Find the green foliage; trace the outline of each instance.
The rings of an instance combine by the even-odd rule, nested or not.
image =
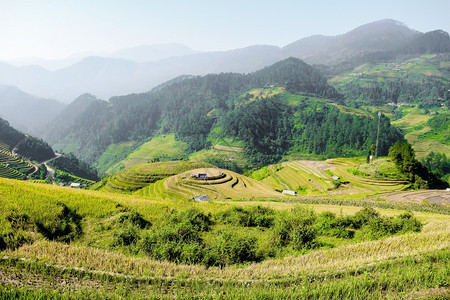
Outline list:
[[[151,232],[144,235],[138,244],[138,248],[148,255],[156,259],[162,259],[182,263],[180,262],[191,264],[203,262],[205,245],[200,235],[201,231],[208,231],[211,223],[209,216],[204,214],[198,210],[193,208],[189,208],[178,212],[172,211],[158,227],[153,228]]]
[[[140,238],[139,230],[138,230],[137,226],[129,222],[126,222],[118,231],[114,232],[113,237],[113,241],[112,245],[115,246],[129,246],[137,243]]]
[[[141,214],[136,211],[137,210],[131,209],[133,210],[124,213],[120,215],[120,216],[117,220],[118,223],[123,224],[130,224],[139,228],[140,229],[144,229],[150,227],[152,224],[148,221],[143,218]]]
[[[335,214],[329,212],[325,212],[318,215],[316,220],[314,224],[314,227],[319,235],[331,236],[341,238],[352,238],[354,233],[354,232],[347,229],[348,225],[348,218],[337,218]]]
[[[358,239],[369,240],[373,240],[396,234],[401,234],[409,232],[419,232],[422,228],[422,223],[415,218],[411,212],[406,212],[393,218],[391,217],[383,217],[376,211],[372,208],[365,208],[354,215],[354,216],[347,219],[348,224],[352,227],[360,230],[356,235]]]
[[[432,151],[422,160],[422,164],[430,170],[437,176],[442,179],[445,180],[449,181],[450,179],[450,158],[449,158],[444,154],[439,153],[435,153]]]
[[[30,179],[45,180],[47,176],[47,169],[45,165],[44,164],[40,164],[42,165],[39,165],[37,172],[36,172],[30,176],[32,178]]]
[[[224,130],[227,135],[237,137],[246,142],[246,149],[254,165],[260,167],[269,163],[277,162],[287,152],[293,152],[322,154],[328,157],[349,156],[360,155],[376,141],[378,117],[371,118],[352,114],[342,113],[334,106],[310,100],[304,100],[294,107],[279,101],[279,94],[274,97],[254,102],[236,109],[224,117]],[[387,117],[382,116],[380,122],[379,155],[386,155],[390,146],[396,141],[404,139],[397,129],[391,127]]]
[[[300,208],[296,208],[289,214],[280,214],[275,221],[273,232],[273,244],[276,246],[286,246],[288,245],[297,250],[304,250],[313,248],[317,246],[317,232],[314,227],[314,223],[316,219],[314,212],[310,210]]]
[[[82,217],[74,211],[70,209],[63,203],[56,203],[59,209],[58,213],[53,216],[53,218],[49,218],[42,221],[35,221],[36,230],[48,239],[53,240],[64,242],[68,242],[78,237],[82,234],[81,221]]]
[[[4,120],[0,118],[0,142],[9,146],[9,150],[10,150],[23,139],[25,138],[25,135],[20,132],[9,125],[8,121]]]
[[[439,107],[443,104],[449,106],[450,96],[448,89],[448,80],[450,75],[446,69],[441,67],[441,62],[446,62],[449,58],[448,53],[426,57],[406,57],[406,59],[388,59],[388,62],[350,65],[348,71],[353,70],[347,73],[339,72],[343,70],[338,70],[332,75],[338,75],[330,81],[339,92],[345,96],[345,101],[346,105],[359,107],[361,105],[384,105],[388,103],[400,104],[401,103],[413,103],[417,104],[422,108]]]
[[[426,166],[421,163],[415,159],[414,151],[411,145],[405,142],[400,142],[402,143],[397,143],[392,146],[389,151],[389,156],[395,163],[401,171],[405,173],[409,177],[409,181],[413,183],[415,187],[420,189],[435,188],[445,188],[449,186],[448,183],[441,180],[434,174],[429,171]]]
[[[74,175],[78,177],[85,178],[94,181],[98,180],[97,172],[87,163],[79,160],[74,154],[70,153],[68,154],[64,154],[60,157],[50,162],[50,165],[55,168]]]
[[[205,264],[208,266],[221,266],[221,267],[234,264],[238,264],[246,262],[258,261],[262,258],[257,255],[257,242],[256,238],[247,236],[240,236],[235,233],[227,231],[221,231],[214,240],[212,246],[208,248],[205,257]]]
[[[380,214],[374,209],[370,207],[367,207],[357,212],[351,219],[351,224],[354,228],[358,229],[362,227],[364,225],[368,224],[371,220],[376,219],[380,217]]]
[[[223,73],[218,75],[211,74],[203,77],[192,77],[165,85],[146,93],[111,98],[108,102],[95,100],[74,120],[70,120],[70,126],[61,126],[57,124],[48,139],[52,144],[68,145],[74,144],[73,152],[82,159],[90,163],[94,162],[109,145],[132,141],[140,142],[157,134],[175,133],[176,138],[188,144],[188,151],[192,152],[210,147],[208,136],[220,117],[230,111],[234,110],[237,104],[234,100],[247,91],[273,84],[284,86],[291,92],[300,93],[305,93],[333,98],[340,97],[319,72],[298,59],[290,58],[258,72],[246,75],[240,74]],[[208,114],[214,110],[214,115]]]
[[[259,206],[253,206],[247,209],[239,206],[234,206],[224,211],[220,211],[214,215],[214,219],[219,222],[226,224],[232,224],[236,226],[253,227],[261,227],[270,228],[273,224],[275,216],[275,213],[272,209],[257,205]]]
[[[43,140],[32,137],[27,137],[18,147],[17,152],[21,155],[28,158],[28,159],[42,162],[55,157],[55,154],[50,146]]]

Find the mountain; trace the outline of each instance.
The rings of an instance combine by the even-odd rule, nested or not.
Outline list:
[[[350,59],[355,56],[359,56],[368,53],[381,51],[385,52],[390,51],[396,51],[404,45],[411,42],[416,38],[420,37],[420,33],[414,30],[410,29],[404,24],[394,20],[386,19],[361,26],[345,34],[332,37],[322,36],[314,36],[302,39],[288,45],[282,48],[283,56],[292,56],[304,59],[306,63],[317,64],[335,64]]]
[[[172,43],[170,44],[144,45],[139,46],[130,48],[123,49],[106,56],[113,58],[131,60],[135,62],[142,62],[157,61],[173,57],[191,55],[197,52],[186,46],[181,44]]]
[[[43,127],[64,109],[65,105],[53,99],[49,99],[39,98],[26,93],[15,87],[11,86],[0,85],[0,117],[6,119],[15,127],[23,131],[37,135],[40,133],[38,129]]]
[[[4,163],[12,164],[17,160],[12,152],[15,152],[22,156],[31,160],[42,161],[55,157],[55,154],[50,146],[45,142],[32,136],[26,135],[12,127],[11,127],[7,121],[0,118],[0,151],[0,155],[2,158],[1,163],[6,164]]]
[[[15,67],[0,63],[0,83],[16,86],[26,92],[42,97],[53,98],[68,103],[83,93],[91,93],[103,99],[107,99],[113,96],[150,91],[154,87],[180,75],[205,75],[211,73],[231,72],[246,73],[255,71],[289,57],[299,58],[310,64],[319,64],[329,66],[339,65],[338,71],[349,70],[361,64],[368,62],[392,60],[397,57],[408,54],[423,54],[429,52],[450,52],[450,38],[445,32],[435,31],[428,33],[420,33],[397,21],[391,20],[382,20],[361,26],[345,34],[332,37],[322,36],[313,36],[296,41],[282,48],[268,45],[256,45],[228,51],[194,53],[184,46],[174,45],[144,46],[122,50],[108,57],[90,56],[68,67],[54,71],[50,71],[37,67]]]
[[[248,157],[248,163],[232,166],[236,170],[258,166],[279,160],[290,151],[327,156],[350,155],[364,155],[371,144],[375,143],[377,120],[369,114],[349,114],[341,112],[337,104],[342,102],[342,97],[327,81],[320,72],[298,59],[290,58],[249,74],[226,73],[180,78],[147,93],[135,94],[112,98],[108,101],[94,100],[75,119],[55,121],[47,139],[55,148],[67,152],[72,152],[83,160],[93,163],[103,154],[110,145],[131,142],[140,144],[158,135],[167,135],[174,133],[176,140],[185,142],[186,154],[209,149],[224,140],[236,141]],[[386,154],[392,142],[404,139],[394,128],[389,127],[389,120],[383,116],[381,123],[382,139],[379,144],[380,152]]]

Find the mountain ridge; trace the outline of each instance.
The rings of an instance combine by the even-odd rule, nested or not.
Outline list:
[[[264,45],[255,45],[235,50],[198,53],[168,58],[158,61],[138,63],[119,61],[113,58],[102,58],[103,65],[92,59],[92,66],[88,66],[85,60],[69,67],[52,72],[44,69],[35,69],[17,68],[4,64],[0,64],[0,83],[16,86],[29,93],[45,97],[55,98],[68,103],[83,93],[91,93],[103,99],[107,99],[113,96],[149,91],[154,87],[168,80],[184,74],[197,75],[205,75],[209,73],[232,72],[245,73],[252,72],[291,56],[303,59],[310,64],[336,64],[351,60],[356,56],[362,56],[379,51],[393,51],[399,54],[405,53],[407,48],[416,52],[422,52],[429,49],[422,47],[407,47],[416,40],[426,35],[408,28],[400,22],[392,20],[382,20],[363,25],[345,34],[331,37],[317,35],[298,40],[281,48],[276,46]],[[436,50],[450,52],[450,38],[444,35],[440,35],[446,40],[441,42],[438,38],[426,39],[426,43],[439,43],[443,45],[429,48]],[[73,67],[85,65],[78,73]],[[86,79],[83,70],[90,70]],[[109,72],[113,72],[113,76],[108,77]],[[81,80],[76,83],[75,79]]]

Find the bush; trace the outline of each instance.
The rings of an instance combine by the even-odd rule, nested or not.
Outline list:
[[[262,227],[269,228],[273,225],[275,212],[272,209],[257,205],[259,206],[253,206],[248,209],[243,208],[238,206],[234,206],[227,210],[216,213],[214,217],[217,221],[227,224],[231,224],[236,226],[253,227]]]
[[[33,242],[33,239],[30,233],[19,230],[21,231],[9,232],[1,234],[0,235],[0,251],[2,250],[9,249],[13,250],[18,248],[25,244],[29,244]]]
[[[206,251],[204,262],[207,266],[219,266],[223,267],[228,265],[254,261],[259,261],[261,258],[257,255],[256,238],[245,236],[238,236],[237,234],[226,231],[221,231],[214,241],[212,246]]]
[[[188,224],[193,227],[194,230],[199,231],[208,231],[212,223],[210,215],[206,215],[202,212],[197,209],[193,208],[188,208],[180,212],[172,211],[168,218],[167,222],[169,223],[176,224],[180,223],[184,224]]]
[[[117,220],[120,224],[129,223],[141,229],[149,228],[152,224],[148,221],[143,218],[137,211],[133,209],[131,211],[123,213]]]
[[[408,212],[397,216],[394,218],[383,217],[377,216],[372,218],[366,223],[362,226],[359,234],[359,238],[366,240],[373,240],[396,234],[402,233],[413,232],[418,232],[421,230],[422,226],[421,222],[414,217],[412,213]]]
[[[342,238],[353,238],[353,232],[346,229],[348,223],[346,219],[342,218],[337,218],[334,213],[328,212],[324,212],[318,216],[315,222],[314,227],[319,235],[332,236]]]
[[[151,257],[157,259],[162,259],[180,263],[187,263],[191,264],[203,262],[205,245],[199,233],[204,231],[208,231],[211,223],[210,217],[196,209],[191,208],[181,211],[172,211],[166,220],[165,220],[157,227],[143,237],[138,244],[138,248]]]
[[[139,233],[137,227],[132,225],[134,224],[129,223],[118,231],[113,234],[113,246],[128,246],[134,244],[136,244],[140,237],[139,238]]]
[[[81,216],[76,213],[68,208],[65,204],[61,203],[57,203],[57,205],[60,209],[59,213],[55,215],[52,219],[48,219],[43,221],[35,221],[35,225],[38,232],[48,239],[53,240],[64,242],[68,242],[79,236],[82,232],[81,225]]]
[[[417,220],[411,212],[406,212],[394,218],[393,222],[396,229],[396,233],[418,232],[420,232],[422,228],[423,224],[418,220]]]
[[[314,212],[310,210],[299,208],[294,208],[290,214],[284,213],[279,215],[275,220],[275,225],[273,231],[273,243],[277,246],[285,246],[290,245],[297,250],[314,248],[316,245],[316,239],[317,233],[314,227],[314,223],[316,219]]]
[[[366,207],[368,208],[364,208],[356,213],[354,216],[349,218],[349,221],[353,227],[353,228],[358,229],[362,227],[364,225],[369,223],[372,219],[380,217],[379,213],[374,209],[370,207]]]
[[[203,260],[204,252],[203,254],[204,244],[199,235],[199,232],[192,226],[185,223],[176,225],[166,225],[153,230],[151,233],[145,235],[138,243],[138,248],[151,257],[157,259],[167,260],[179,263],[188,263],[192,264],[201,262]]]

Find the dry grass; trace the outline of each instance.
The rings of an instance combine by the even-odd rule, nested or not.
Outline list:
[[[440,221],[432,221],[435,216],[428,216],[429,222],[421,233],[403,235],[391,237],[386,239],[342,246],[332,249],[321,250],[298,256],[293,256],[282,259],[274,259],[245,266],[232,266],[221,269],[216,267],[208,268],[201,266],[179,265],[167,262],[161,262],[142,257],[132,257],[110,251],[70,245],[46,241],[24,246],[15,251],[4,253],[8,256],[36,259],[55,264],[69,266],[114,273],[121,273],[130,275],[168,278],[182,275],[190,278],[224,280],[259,280],[293,278],[312,272],[316,273],[361,267],[379,262],[399,259],[441,249],[448,249],[450,245],[450,217],[446,216]]]

